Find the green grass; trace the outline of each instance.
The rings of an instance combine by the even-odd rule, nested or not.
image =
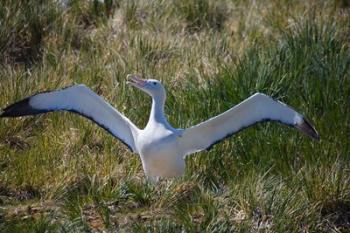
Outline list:
[[[168,97],[165,110],[171,124],[176,127],[185,128],[223,112],[259,90],[291,105],[308,117],[320,133],[321,140],[318,144],[290,128],[274,123],[264,123],[248,129],[218,144],[209,152],[198,153],[186,159],[187,167],[184,177],[151,185],[146,182],[139,158],[129,152],[125,146],[94,124],[76,115],[68,113],[51,113],[47,115],[0,120],[0,232],[46,232],[92,232],[96,231],[151,232],[350,232],[350,42],[350,9],[345,1],[215,1],[211,0],[167,1],[70,1],[64,6],[59,1],[47,0],[40,2],[34,1],[8,1],[0,6],[0,108],[36,92],[68,86],[75,83],[85,83],[142,128],[147,123],[151,100],[143,93],[125,85],[125,76],[131,72],[161,80],[166,87]]]

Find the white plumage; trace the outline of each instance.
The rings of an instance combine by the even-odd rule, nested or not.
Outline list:
[[[173,177],[183,175],[185,168],[184,156],[210,148],[216,143],[258,122],[267,121],[277,121],[295,128],[319,141],[319,136],[317,132],[302,115],[283,103],[274,100],[265,94],[257,93],[223,113],[204,122],[186,129],[175,129],[168,123],[163,111],[166,97],[165,89],[159,81],[151,79],[145,81],[134,75],[128,75],[128,83],[148,93],[152,98],[152,107],[148,123],[144,129],[139,129],[127,118],[96,94],[84,85],[77,85],[60,90],[36,94],[9,106],[2,111],[1,117],[15,117],[63,110],[77,113],[90,119],[119,139],[133,152],[140,156],[144,171],[148,179],[153,181],[163,178]]]

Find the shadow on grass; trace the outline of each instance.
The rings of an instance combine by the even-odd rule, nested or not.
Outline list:
[[[331,224],[335,226],[339,229],[344,230],[344,232],[349,232],[350,230],[350,201],[340,200],[332,200],[334,201],[329,201],[323,204],[322,208],[321,209],[321,215],[328,220]]]

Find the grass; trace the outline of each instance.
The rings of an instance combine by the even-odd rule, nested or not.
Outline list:
[[[139,158],[129,152],[124,145],[87,120],[69,113],[52,113],[41,116],[0,120],[0,232],[80,232],[154,232],[350,232],[350,104],[350,43],[350,9],[345,1],[209,1],[61,1],[46,0],[42,1],[8,1],[0,6],[0,106],[4,107],[12,102],[41,91],[64,87],[76,83],[85,83],[141,127],[145,126],[150,108],[150,99],[138,91],[126,86],[125,78],[128,73],[136,73],[162,80],[166,87],[168,95],[165,111],[172,125],[185,128],[220,113],[259,90],[287,103],[306,115],[317,128],[322,139],[318,144],[289,128],[273,123],[256,125],[217,145],[209,152],[199,153],[186,159],[187,167],[184,177],[151,185],[146,182]]]

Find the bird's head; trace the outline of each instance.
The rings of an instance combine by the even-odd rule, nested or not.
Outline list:
[[[153,79],[142,79],[136,75],[129,74],[127,77],[127,84],[129,84],[145,92],[154,98],[161,98],[161,99],[165,98],[165,89],[163,85],[162,85],[160,81]]]

